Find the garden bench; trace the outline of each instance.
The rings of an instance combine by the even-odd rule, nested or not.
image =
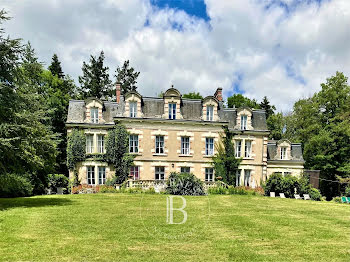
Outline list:
[[[286,198],[284,193],[279,193],[281,199],[282,198]]]
[[[270,197],[275,197],[275,192],[270,192]]]
[[[295,199],[299,199],[302,200],[302,196],[301,198],[299,194],[296,194],[294,195]]]
[[[306,200],[311,200],[310,196],[308,195],[310,194],[305,194],[303,196],[305,201]]]

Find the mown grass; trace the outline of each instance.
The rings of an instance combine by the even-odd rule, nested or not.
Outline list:
[[[40,196],[30,198],[0,199],[0,261],[7,261],[350,261],[350,205],[342,204],[251,196],[225,195],[215,195],[195,197],[186,197],[188,218],[186,223],[179,225],[166,225],[166,195],[116,194],[90,194],[86,195]],[[182,221],[182,213],[174,211],[176,221]],[[180,207],[180,199],[175,199],[175,206]]]

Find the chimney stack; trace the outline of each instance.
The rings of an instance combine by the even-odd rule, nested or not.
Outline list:
[[[121,85],[122,84],[118,83],[116,85],[116,102],[119,103],[120,103],[121,89]]]
[[[222,100],[223,102],[222,92],[222,88],[221,87],[217,88],[217,89],[214,95],[214,96],[217,100],[221,102]]]

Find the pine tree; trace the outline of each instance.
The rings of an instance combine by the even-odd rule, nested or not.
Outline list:
[[[266,119],[268,119],[272,114],[273,116],[274,112],[276,109],[274,105],[271,106],[269,101],[267,97],[265,95],[263,99],[263,100],[260,104],[261,109],[264,109],[266,113]]]
[[[109,72],[108,74],[109,68],[106,66],[104,66],[104,62],[105,56],[102,50],[99,56],[100,57],[90,56],[90,62],[88,63],[83,62],[82,70],[84,75],[79,76],[79,82],[82,88],[78,91],[80,96],[80,97],[84,99],[88,97],[107,98],[112,97],[112,83],[109,77]]]
[[[140,73],[141,72],[136,72],[134,68],[129,66],[129,60],[125,61],[121,69],[119,66],[116,70],[116,74],[115,76],[118,84],[119,83],[120,83],[122,88],[122,93],[125,94],[130,91],[134,91],[137,89],[136,82],[137,84],[137,79]]]
[[[65,75],[64,74],[62,70],[61,63],[58,59],[58,57],[55,53],[52,58],[52,60],[51,64],[48,68],[55,77],[55,74],[58,78],[63,79]]]

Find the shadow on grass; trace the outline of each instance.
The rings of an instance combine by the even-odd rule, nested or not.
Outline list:
[[[56,198],[38,197],[30,197],[26,198],[0,198],[0,211],[2,211],[13,208],[22,207],[30,208],[35,207],[56,206],[60,206],[71,205],[72,201],[68,199],[55,197]]]

